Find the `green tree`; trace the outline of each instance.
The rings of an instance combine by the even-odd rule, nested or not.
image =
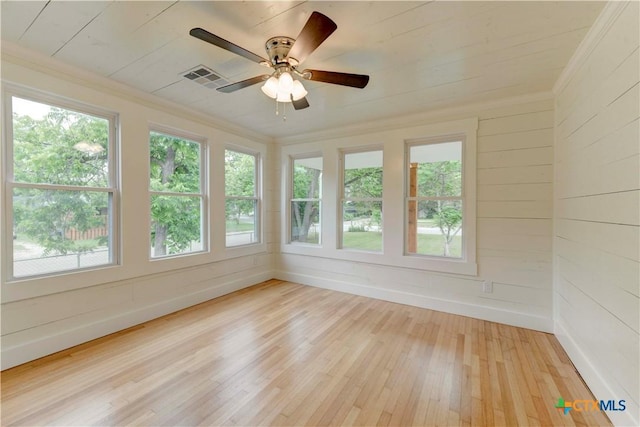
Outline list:
[[[462,228],[462,213],[459,207],[451,206],[443,206],[434,216],[437,225],[441,230],[444,241],[444,256],[450,256],[450,245],[453,239]]]
[[[317,201],[308,200],[294,202],[292,206],[292,219],[293,225],[292,239],[301,242],[307,242],[311,225],[319,221],[319,210],[320,206]],[[321,170],[300,165],[294,165],[293,196],[294,199],[320,199],[320,184]]]
[[[383,172],[382,167],[362,167],[364,168],[344,169],[344,194],[345,198],[382,198]],[[375,224],[380,226],[382,218],[381,203],[368,201],[351,201],[349,204],[349,212],[345,212],[345,219],[351,216],[350,212],[354,212],[357,215],[366,215],[370,220],[370,224]]]
[[[192,242],[201,240],[201,199],[198,195],[200,191],[200,147],[198,143],[158,133],[152,132],[150,136],[150,186],[152,191],[156,192],[151,199],[151,214],[152,230],[151,235],[154,256],[159,256],[183,252]],[[173,193],[164,195],[162,192]]]
[[[230,150],[225,150],[225,193],[228,198],[225,205],[226,215],[226,219],[233,220],[239,225],[241,215],[254,215],[254,200],[249,200],[235,199],[232,197],[254,197],[256,189],[255,184],[256,157],[252,155]]]
[[[442,162],[421,163],[418,169],[418,196],[431,197],[456,197],[461,195],[462,187],[462,165],[460,161],[440,161]],[[432,200],[419,206],[426,206],[426,212],[419,213],[427,218],[433,218],[436,224],[442,233],[444,246],[444,255],[449,257],[451,243],[462,227],[462,212],[459,204],[444,200]]]
[[[54,184],[73,187],[106,187],[108,183],[108,120],[53,107],[49,113],[40,119],[14,113],[13,122],[13,160],[14,178],[16,182],[34,184]],[[13,194],[14,206],[13,216],[17,232],[24,234],[44,248],[44,254],[74,252],[91,250],[97,246],[106,244],[106,237],[90,243],[73,241],[65,237],[70,229],[81,231],[105,225],[105,217],[100,214],[108,208],[108,193],[80,189],[30,188],[16,187]]]
[[[344,177],[345,197],[374,198],[382,197],[382,178],[383,172],[381,167],[368,167],[364,168],[346,169],[344,172]]]

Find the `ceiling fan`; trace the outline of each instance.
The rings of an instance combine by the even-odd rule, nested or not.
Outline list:
[[[273,73],[261,75],[217,88],[220,92],[229,93],[265,81],[261,91],[278,102],[291,102],[296,110],[307,108],[309,104],[306,98],[307,92],[299,80],[294,80],[293,76],[308,80],[328,83],[362,89],[368,84],[369,76],[365,75],[308,69],[299,72],[298,67],[307,57],[337,29],[337,25],[328,17],[318,12],[314,11],[296,39],[284,36],[276,36],[267,40],[265,47],[269,60],[264,58],[201,28],[194,28],[190,30],[190,35],[272,69]]]

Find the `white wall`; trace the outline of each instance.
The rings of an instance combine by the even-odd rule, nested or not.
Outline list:
[[[478,275],[464,275],[378,265],[373,262],[352,262],[322,250],[322,257],[310,256],[311,249],[302,254],[281,253],[276,266],[278,278],[414,305],[546,331],[552,331],[552,222],[553,102],[549,93],[487,105],[479,105],[417,117],[404,118],[402,122],[370,123],[345,131],[350,137],[320,134],[278,141],[288,146],[280,151],[291,151],[290,145],[299,145],[296,150],[303,153],[307,145],[311,151],[320,141],[325,153],[325,164],[334,162],[339,148],[349,146],[353,140],[384,144],[386,157],[392,151],[396,152],[394,159],[385,158],[385,165],[394,165],[385,169],[385,180],[393,173],[395,182],[403,183],[402,160],[396,161],[398,150],[401,158],[404,142],[394,128],[415,134],[421,127],[472,117],[479,117],[477,145],[477,253]],[[338,184],[337,177],[325,175],[335,173],[338,168],[324,167],[324,183]],[[482,293],[482,279],[494,281],[493,294]],[[325,215],[323,228],[336,229],[331,224],[335,216]],[[402,240],[402,223],[392,229],[385,225],[388,234],[399,233]],[[323,192],[335,195],[325,185]],[[400,203],[402,207],[402,190],[398,189]],[[402,254],[385,254],[391,258]]]
[[[231,144],[262,152],[267,171],[272,162],[270,141],[223,123],[212,126],[211,119],[109,81],[32,53],[3,49],[2,72],[3,84],[21,85],[118,113],[121,126],[120,143],[121,173],[121,233],[122,239],[121,262],[116,266],[44,278],[2,283],[2,369],[7,368],[210,299],[273,277],[272,256],[268,251],[269,232],[265,233],[265,242],[255,246],[225,249],[223,223],[216,219],[224,215],[224,203],[215,202],[224,199],[224,144]],[[207,140],[212,173],[209,177],[211,239],[209,252],[200,254],[150,261],[149,254],[148,181],[148,133],[150,124],[157,124],[198,135]],[[267,199],[273,190],[269,172],[264,185]],[[5,241],[9,246],[12,240],[8,237]],[[267,200],[265,212],[270,208]]]
[[[555,232],[554,281],[555,333],[589,386],[598,399],[626,399],[626,412],[607,412],[614,423],[621,425],[640,425],[640,377],[640,324],[640,218],[639,51],[639,2],[608,4],[556,85],[555,120]]]

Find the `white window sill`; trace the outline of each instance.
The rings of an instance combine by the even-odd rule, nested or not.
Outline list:
[[[285,244],[280,247],[283,254],[292,254],[356,262],[394,267],[407,268],[428,271],[474,276],[478,275],[478,268],[477,263],[461,259],[425,256],[426,255],[396,255],[392,256],[381,253],[369,252],[347,249],[328,249],[318,245],[315,246],[303,244]]]

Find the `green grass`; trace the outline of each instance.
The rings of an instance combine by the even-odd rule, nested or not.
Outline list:
[[[310,243],[315,244],[319,243],[319,233],[315,232],[309,232],[307,236],[307,240],[306,243]]]
[[[304,243],[313,244],[318,244],[319,242],[319,234],[316,232],[312,232],[311,231],[307,234],[307,238],[306,241],[302,242],[301,240],[295,240],[295,237],[293,241],[294,242]]]
[[[382,251],[382,233],[378,232],[345,232],[343,235],[343,248],[364,250],[369,251]],[[442,256],[444,251],[443,238],[437,235],[418,234],[418,248],[417,253],[427,255]],[[450,246],[450,257],[461,257],[461,240],[460,236],[455,236]]]
[[[235,232],[250,231],[254,231],[255,227],[253,223],[236,223],[234,219],[230,221],[226,221],[226,232]]]
[[[40,246],[39,242],[34,238],[32,238],[23,233],[17,236],[17,239],[14,240],[14,245],[13,245],[15,249],[26,249],[26,244],[28,244]],[[79,247],[89,247],[93,248],[102,247],[106,244],[99,239],[88,239],[82,240],[78,239],[73,242],[76,248]]]
[[[343,237],[343,248],[364,250],[369,251],[382,251],[382,233],[380,232],[368,231],[370,232],[344,232]]]
[[[417,223],[418,223],[419,226],[425,227],[429,227],[434,228],[432,227],[437,227],[436,222],[434,219],[418,219]]]

